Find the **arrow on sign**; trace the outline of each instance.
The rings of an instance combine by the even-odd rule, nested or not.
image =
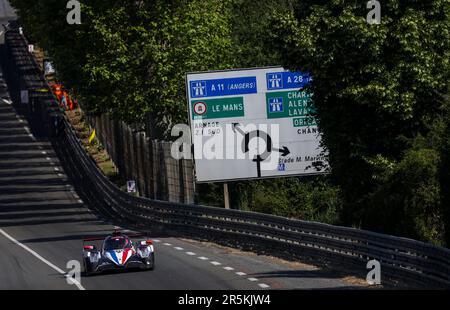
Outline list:
[[[244,136],[247,134],[239,127],[241,125],[238,123],[233,123],[233,130],[234,132],[238,132]]]
[[[248,133],[246,133],[240,128],[240,124],[238,123],[233,123],[233,131],[241,134],[247,138],[248,140],[249,138]],[[290,154],[290,150],[285,146],[284,146],[280,149],[274,148],[273,150],[278,152],[281,153],[281,156],[285,157]],[[272,145],[271,141],[270,136],[267,135],[268,142],[270,141],[270,143],[268,143],[267,150],[270,152],[272,151]],[[248,152],[248,148],[246,148],[245,151]],[[248,146],[248,141],[246,141],[246,142]],[[259,135],[259,130],[258,132],[258,137]]]
[[[285,146],[284,145],[282,149],[275,149],[273,150],[277,151],[281,153],[281,156],[285,157],[290,154],[290,150]]]

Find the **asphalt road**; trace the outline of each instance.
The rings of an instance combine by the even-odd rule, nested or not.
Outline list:
[[[49,141],[36,138],[28,122],[15,112],[0,69],[0,289],[173,289],[178,290],[213,289],[328,289],[333,288],[342,289],[359,287],[348,283],[335,274],[298,263],[289,263],[267,257],[189,240],[151,236],[155,240],[156,266],[155,271],[116,272],[88,277],[81,277],[80,283],[66,280],[67,263],[72,260],[81,260],[82,237],[108,234],[114,229],[111,220],[98,218],[80,199],[66,175]],[[9,9],[6,0],[0,0],[0,19],[8,19]]]
[[[14,10],[11,6],[7,0],[0,0],[0,44],[4,43],[3,42],[3,33],[4,29],[2,25],[3,24],[7,24],[9,20],[13,19],[15,20],[16,19],[16,15]]]

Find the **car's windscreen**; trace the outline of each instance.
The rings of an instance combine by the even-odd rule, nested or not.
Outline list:
[[[127,239],[123,237],[120,237],[116,238],[112,238],[108,239],[105,241],[104,250],[107,251],[122,249],[126,247],[129,243],[128,239]]]

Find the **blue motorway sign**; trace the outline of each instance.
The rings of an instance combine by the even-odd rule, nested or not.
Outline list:
[[[312,79],[309,74],[298,72],[276,72],[272,73],[266,73],[267,83],[267,89],[270,90],[296,89],[300,89],[305,87]]]
[[[229,96],[247,94],[253,94],[257,93],[257,85],[256,76],[252,77],[227,78],[223,79],[203,80],[191,81],[189,85],[191,98],[203,98],[208,97]]]
[[[269,109],[270,113],[284,112],[283,103],[283,97],[279,97],[281,98],[269,98]]]

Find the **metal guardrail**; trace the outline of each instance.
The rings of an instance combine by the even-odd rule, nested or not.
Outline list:
[[[50,135],[68,174],[76,186],[80,195],[102,214],[117,221],[131,223],[143,227],[156,227],[200,238],[231,242],[271,253],[283,253],[292,257],[310,257],[330,264],[351,267],[357,273],[365,272],[366,262],[374,258],[381,263],[382,274],[407,283],[413,283],[428,287],[450,288],[450,250],[414,240],[386,235],[352,228],[340,227],[319,223],[296,220],[264,214],[194,205],[187,205],[147,199],[132,196],[122,191],[105,177],[92,159],[86,152],[70,124],[59,109],[51,93],[32,96],[38,102],[40,118]],[[48,87],[33,58],[27,51],[27,44],[24,38],[13,30],[6,34],[7,50],[16,83],[27,89],[35,87]],[[57,131],[51,122],[58,117],[64,124],[64,131]]]

